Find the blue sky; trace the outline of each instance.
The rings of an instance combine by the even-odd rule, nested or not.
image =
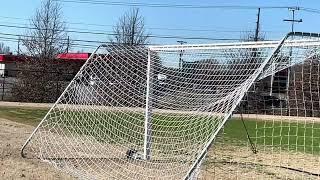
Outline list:
[[[257,9],[201,9],[167,8],[140,7],[141,14],[145,17],[145,22],[149,33],[155,35],[179,36],[188,37],[223,38],[233,38],[237,39],[244,35],[246,31],[254,30],[255,26]],[[115,25],[118,19],[122,14],[131,8],[127,6],[99,5],[89,4],[61,2],[63,12],[65,21],[70,22],[67,26],[71,29],[90,31],[103,31],[109,33],[112,31],[112,25]],[[153,1],[152,3],[185,4],[202,5],[229,6],[237,5],[244,6],[298,6],[308,8],[320,9],[320,1],[316,0],[303,1],[301,0],[254,0],[211,0],[193,1],[195,0],[175,1],[164,0],[160,1]],[[6,0],[1,2],[0,20],[0,24],[15,25],[20,26],[24,24],[28,24],[28,19],[32,17],[36,9],[41,4],[41,0]],[[291,17],[291,12],[286,9],[261,9],[261,30],[264,32],[267,39],[279,39],[287,32],[291,30],[290,23],[282,21]],[[301,10],[296,13],[296,19],[303,19],[302,23],[295,25],[295,31],[320,32],[320,13],[313,13]],[[11,42],[3,38],[16,38],[16,37],[3,34],[22,34],[27,30],[21,29],[4,27],[0,27],[0,40],[11,47],[14,52],[17,48],[17,42]],[[86,34],[70,33],[70,39],[76,39],[106,41],[109,39],[106,35],[92,35]],[[177,39],[169,39],[153,38],[149,41],[154,44],[176,44]],[[210,43],[215,42],[214,40],[185,40],[189,43]],[[73,47],[73,51],[82,50],[90,52],[93,48]],[[132,2],[151,3],[147,0],[131,1],[120,0],[123,2]],[[103,0],[107,2],[113,2],[117,0]],[[98,26],[88,24],[100,24]]]

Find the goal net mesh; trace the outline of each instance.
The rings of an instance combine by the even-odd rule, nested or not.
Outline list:
[[[92,179],[157,179],[230,178],[290,178],[319,176],[320,162],[320,124],[319,61],[319,38],[314,34],[299,34],[288,34],[282,41],[271,41],[192,45],[150,46],[102,45],[92,54],[30,137],[23,152],[26,157],[37,157],[79,178]]]

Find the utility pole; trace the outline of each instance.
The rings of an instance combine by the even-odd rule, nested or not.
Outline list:
[[[302,22],[302,19],[296,20],[295,18],[295,14],[296,10],[300,10],[300,8],[298,7],[294,7],[292,8],[288,8],[289,11],[292,11],[292,19],[284,19],[283,21],[287,22],[291,22],[291,32],[294,32],[294,25],[295,23],[299,23]]]
[[[256,26],[254,38],[254,41],[256,41],[260,40],[259,36],[260,26],[260,8],[258,8],[258,12],[257,17]],[[257,55],[257,49],[254,48],[253,51],[253,57],[255,58]],[[251,39],[251,38],[249,35],[249,39]]]
[[[256,28],[255,32],[254,41],[258,41],[259,40],[259,36],[260,24],[260,8],[258,8],[257,20],[256,24]]]
[[[179,56],[179,69],[182,69],[183,58],[182,60],[183,52],[185,51],[181,50]],[[180,43],[182,45],[188,43],[185,41],[180,41],[182,40],[176,42]]]
[[[287,77],[286,87],[287,107],[287,111],[286,113],[288,117],[290,114],[290,109],[289,105],[290,105],[288,101],[289,101],[289,85],[290,81],[291,65],[292,51],[292,46],[290,49],[288,62]],[[294,7],[292,8],[288,8],[288,10],[292,12],[292,19],[284,19],[283,21],[287,22],[291,22],[291,31],[293,34],[294,30],[294,24],[302,22],[302,19],[296,20],[295,17],[295,12],[301,9],[298,7]]]
[[[68,53],[69,52],[70,40],[68,35],[67,40],[67,47],[66,52]]]
[[[132,41],[130,43],[132,44],[129,44],[133,46],[134,44],[135,30],[135,23],[132,24],[132,30],[131,28],[132,33],[130,39],[131,37],[130,41]]]
[[[256,41],[260,40],[259,36],[260,28],[260,8],[258,8],[258,12],[257,17],[256,26],[254,38],[253,40]],[[255,48],[251,49],[253,50],[252,56],[254,60],[257,56],[257,49]],[[251,40],[251,38],[253,37],[249,36],[249,40]]]
[[[17,54],[20,55],[20,41],[21,39],[19,35],[18,41]]]

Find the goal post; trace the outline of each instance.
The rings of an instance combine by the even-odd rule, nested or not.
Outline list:
[[[147,73],[146,92],[146,96],[145,115],[145,120],[144,129],[145,133],[144,138],[144,159],[146,160],[150,160],[151,145],[152,123],[152,101],[150,96],[152,96],[151,92],[152,86],[151,88],[153,78],[151,66],[151,54],[150,50],[148,50],[147,67]]]
[[[273,179],[277,178],[300,179],[312,179],[320,177],[319,148],[319,122],[320,73],[319,64],[320,60],[319,47],[319,34],[313,33],[291,33],[289,38],[284,43],[278,54],[279,61],[274,61],[261,74],[252,88],[247,91],[245,96],[242,100],[241,104],[245,107],[243,111],[239,109],[234,112],[234,118],[227,123],[223,133],[220,134],[214,144],[215,154],[208,157],[210,162],[215,168],[215,173],[211,177],[220,177],[226,179]],[[240,142],[238,137],[235,138],[230,135],[230,125],[239,124],[237,121],[243,118],[250,127],[249,134],[255,146],[259,150],[257,154],[250,152],[251,146],[249,139]],[[238,127],[236,134],[242,131],[245,135],[245,128]],[[287,70],[290,66],[291,70],[289,76]],[[289,58],[293,60],[289,64]],[[205,176],[210,174],[204,172]],[[271,67],[273,63],[276,67]],[[293,44],[295,42],[300,44]],[[248,138],[244,136],[241,138]]]
[[[76,78],[74,78],[68,85],[59,97],[52,107],[50,108],[48,112],[40,122],[31,134],[23,145],[20,151],[20,155],[24,158],[26,157],[24,153],[24,151],[26,147],[29,143],[34,135],[38,130],[43,123],[47,118],[50,113],[60,101],[60,100],[64,95],[67,91],[70,86],[71,86],[73,82]],[[99,49],[106,45],[99,45],[93,52],[88,59],[92,59],[98,50]],[[77,77],[81,72],[81,71],[86,64],[87,64],[88,60],[86,62],[81,68],[76,75]]]
[[[311,57],[320,54],[320,35],[313,33],[288,33],[281,41],[269,41],[182,45],[150,46],[131,46],[115,44],[101,45],[92,54],[22,147],[21,154],[40,158],[77,177],[92,179],[110,178],[119,179],[152,179],[161,177],[163,179],[195,179],[199,174],[202,164],[207,156],[211,156],[211,149],[218,135],[246,97],[250,99],[248,92],[255,91],[255,96],[266,96],[271,99],[275,97],[272,87],[279,79],[278,74],[289,68],[303,63]],[[254,88],[255,83],[263,81],[270,86],[265,93]],[[279,98],[275,101],[288,101],[287,105],[282,105],[276,110],[283,111],[290,105],[290,99]],[[276,115],[274,108],[272,114],[258,114],[273,119]],[[300,103],[301,95],[296,95],[295,100]],[[275,137],[275,134],[267,135],[263,134],[262,137]],[[277,88],[281,89],[289,84],[281,84]],[[295,78],[297,83],[301,83],[304,79]],[[254,106],[250,101],[246,107]],[[264,103],[262,99],[258,99],[259,103]],[[301,87],[303,92],[307,87]],[[261,131],[267,131],[265,126]],[[313,92],[313,96],[319,95]]]
[[[272,53],[261,63],[260,67],[257,68],[253,74],[253,75],[252,79],[248,79],[244,84],[246,86],[241,87],[241,93],[237,99],[235,104],[231,107],[231,109],[228,113],[224,118],[222,122],[217,129],[212,135],[206,146],[200,154],[200,155],[192,166],[190,170],[188,171],[187,175],[184,179],[188,180],[195,169],[205,156],[210,146],[214,140],[217,135],[223,127],[225,123],[231,116],[235,109],[240,103],[245,94],[252,85],[256,80],[265,68],[266,66],[280,49],[284,42],[289,36],[291,34],[288,34],[280,41],[274,49]]]

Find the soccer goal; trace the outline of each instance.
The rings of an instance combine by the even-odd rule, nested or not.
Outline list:
[[[266,41],[187,45],[146,46],[132,46],[108,44],[99,46],[86,62],[25,143],[21,151],[22,157],[36,157],[52,164],[56,167],[77,177],[87,179],[177,179],[216,178],[311,178],[320,176],[320,73],[320,34],[295,32],[287,34],[281,41]]]

